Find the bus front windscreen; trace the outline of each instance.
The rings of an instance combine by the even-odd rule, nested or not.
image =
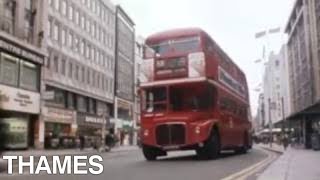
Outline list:
[[[147,113],[157,112],[164,111],[167,109],[167,94],[166,87],[156,87],[154,88],[146,89],[142,91],[142,110]]]
[[[154,51],[159,54],[161,55],[159,56],[174,52],[175,53],[186,53],[195,52],[199,50],[200,48],[200,37],[187,37],[185,38],[181,38],[173,40],[167,40],[155,45],[153,45],[151,46]]]

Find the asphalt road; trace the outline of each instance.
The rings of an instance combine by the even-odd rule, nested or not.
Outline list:
[[[198,160],[193,151],[169,153],[169,156],[154,162],[150,162],[146,161],[139,150],[110,154],[107,153],[103,155],[104,161],[103,160],[104,172],[100,175],[48,175],[44,174],[38,175],[0,175],[0,180],[78,180],[192,180],[218,180],[231,175],[266,159],[268,156],[264,151],[257,149],[252,149],[249,153],[242,155],[236,155],[232,152],[224,153],[220,159],[216,160]]]

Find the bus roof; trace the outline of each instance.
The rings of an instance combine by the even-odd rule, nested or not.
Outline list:
[[[240,67],[229,57],[227,53],[225,53],[223,49],[215,42],[209,34],[200,28],[196,27],[190,27],[188,28],[177,28],[163,31],[156,33],[153,34],[148,37],[145,42],[148,45],[156,44],[164,40],[175,38],[186,37],[190,36],[203,35],[207,36],[215,45],[218,51],[225,56],[225,60],[226,58],[241,74],[244,78],[245,82],[246,80],[246,78],[244,73]]]
[[[151,35],[146,39],[146,43],[147,45],[159,43],[159,42],[167,39],[183,37],[189,36],[193,36],[199,35],[204,33],[206,32],[199,28],[175,28],[177,29],[173,29],[160,32]]]

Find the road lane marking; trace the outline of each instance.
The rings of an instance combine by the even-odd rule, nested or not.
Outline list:
[[[272,162],[276,157],[275,155],[265,150],[259,149],[260,150],[264,151],[269,156],[263,160],[257,163],[242,170],[238,172],[226,177],[220,180],[233,180],[235,179],[240,180],[240,178],[242,179],[251,175],[259,169],[266,166],[268,164]]]

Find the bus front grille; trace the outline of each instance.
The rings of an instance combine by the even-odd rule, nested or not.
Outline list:
[[[161,146],[180,145],[185,144],[185,126],[182,124],[165,124],[157,126],[156,131],[156,138],[157,144]]]

